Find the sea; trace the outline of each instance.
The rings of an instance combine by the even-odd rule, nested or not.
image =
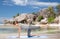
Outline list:
[[[7,27],[3,26],[3,23],[0,23],[0,33],[17,33],[18,31],[18,29],[16,28],[12,28],[5,26]],[[25,32],[26,32],[28,28],[28,25],[27,27],[25,26],[21,26],[22,30],[20,31]],[[40,27],[36,27],[35,26],[31,27],[31,29],[36,30],[36,29],[40,29]],[[3,27],[4,28],[1,27],[2,25]],[[10,24],[9,26],[11,26]]]
[[[0,28],[0,33],[17,33],[18,31],[18,29],[16,28]]]

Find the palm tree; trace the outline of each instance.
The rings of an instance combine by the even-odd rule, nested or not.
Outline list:
[[[60,4],[56,6],[57,11],[58,15],[60,15]]]
[[[13,16],[14,19],[16,16]]]
[[[55,14],[54,9],[51,5],[49,8],[48,6],[48,13],[49,11],[48,17],[52,17],[51,16],[55,17]]]
[[[16,17],[19,16],[19,13],[18,13],[14,16],[12,17],[14,18]]]
[[[19,13],[17,13],[16,16],[19,16]]]
[[[54,21],[55,17],[56,13],[55,15],[54,9],[51,5],[49,8],[48,6],[48,13],[49,11],[48,18],[48,23],[50,23]]]

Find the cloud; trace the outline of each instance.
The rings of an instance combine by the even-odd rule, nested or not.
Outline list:
[[[3,2],[2,0],[2,5],[4,5],[13,6],[13,2],[9,0],[4,0]]]
[[[34,2],[29,5],[32,5],[43,6],[55,6],[59,4],[60,3],[52,2]]]
[[[26,5],[35,6],[33,5],[38,6],[55,6],[59,4],[60,3],[52,2],[40,2],[37,0],[5,0],[3,1],[5,4],[12,5],[23,6],[28,6]],[[36,6],[35,8],[37,8]]]
[[[39,8],[38,6],[32,6],[32,8],[36,9],[40,9]]]
[[[27,5],[27,0],[12,0],[12,2],[16,5],[21,5],[22,6]]]
[[[6,3],[7,4],[3,3],[2,5],[12,6],[14,5],[10,4]]]

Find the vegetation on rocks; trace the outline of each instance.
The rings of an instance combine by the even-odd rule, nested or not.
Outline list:
[[[38,21],[40,22],[43,18],[43,16],[38,16]]]
[[[48,23],[52,23],[53,22],[55,18],[53,17],[49,17],[48,19]]]
[[[60,15],[60,4],[56,6],[57,14]]]

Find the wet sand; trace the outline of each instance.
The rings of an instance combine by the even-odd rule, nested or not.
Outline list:
[[[15,38],[17,37],[13,38],[9,38],[9,36],[12,37],[13,36],[17,36],[17,33],[9,33],[11,34],[7,33],[5,34],[0,34],[0,39],[60,39],[60,33],[52,34],[42,34],[38,35],[41,37],[37,37],[33,38],[34,37],[28,38],[29,37],[25,38],[21,37],[22,38]],[[21,36],[27,36],[27,35],[22,33]],[[45,37],[42,37],[43,36]]]

